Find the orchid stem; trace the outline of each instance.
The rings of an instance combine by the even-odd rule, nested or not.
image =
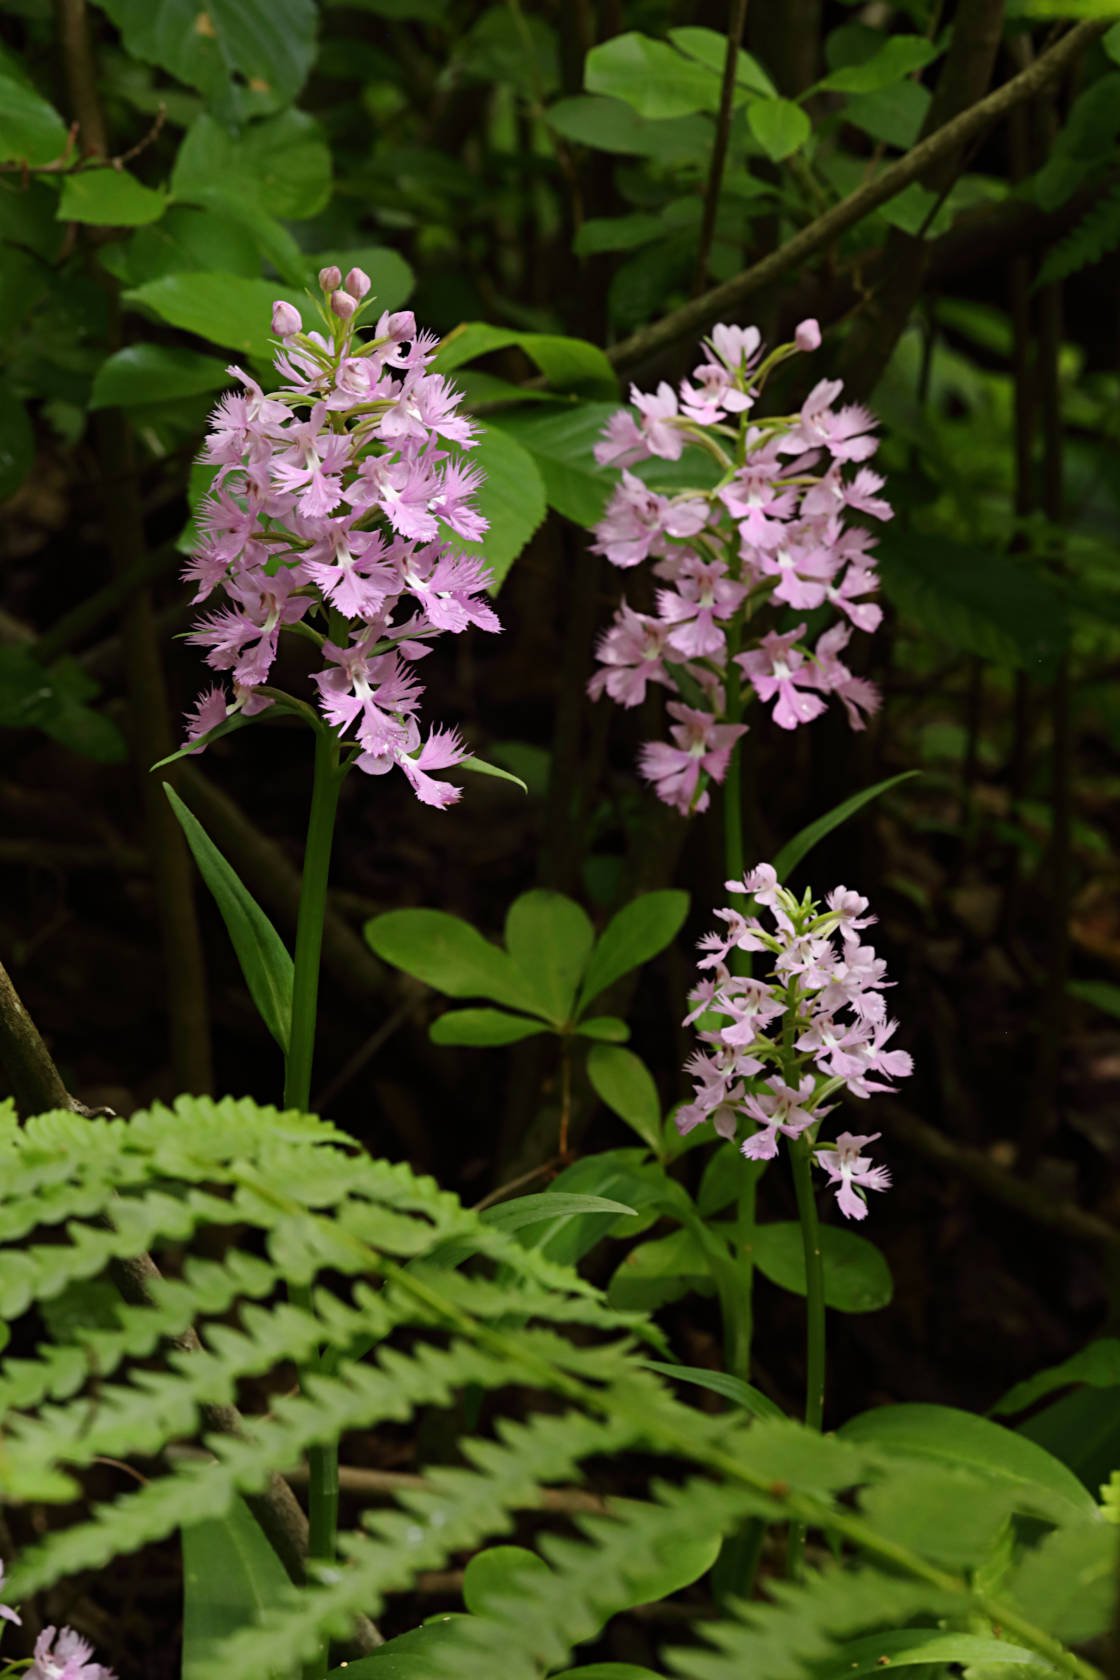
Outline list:
[[[790,1141],[789,1151],[803,1242],[806,1274],[806,1347],[807,1351],[805,1417],[806,1426],[818,1431],[822,1428],[826,1369],[826,1344],[824,1283],[819,1224],[811,1172],[811,1142],[804,1134]],[[796,1522],[790,1524],[786,1574],[795,1579],[802,1574],[806,1526]]]
[[[284,1107],[305,1112],[309,1110],[314,1049],[321,949],[334,826],[344,769],[339,764],[340,741],[332,731],[318,724],[315,729],[314,776],[297,922],[290,1035],[285,1064]],[[337,1444],[311,1446],[308,1453],[308,1564],[331,1563],[335,1560],[339,1497]],[[303,1667],[304,1680],[323,1680],[329,1665],[329,1642],[325,1637],[320,1650]],[[315,1312],[310,1284],[292,1287],[292,1299],[308,1313]],[[323,1368],[323,1359],[318,1355],[303,1369],[302,1378]]]

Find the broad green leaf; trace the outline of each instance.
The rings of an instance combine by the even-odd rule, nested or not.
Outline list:
[[[1069,1467],[1091,1493],[1096,1494],[1120,1464],[1120,1385],[1113,1387],[1084,1384],[1067,1391],[1016,1426],[1016,1433],[1037,1444]]]
[[[1030,559],[909,530],[903,535],[885,534],[878,554],[884,592],[904,616],[922,627],[925,634],[1003,666],[1024,669],[1041,678],[1051,673],[1067,644],[1068,631],[1063,600],[1055,584]]]
[[[33,429],[25,406],[17,397],[7,381],[0,377],[0,503],[12,496],[24,481],[30,471],[35,459],[35,443]]]
[[[923,36],[899,34],[887,37],[877,52],[858,65],[851,65],[832,71],[816,85],[815,91],[828,91],[851,94],[870,94],[910,76],[914,71],[922,68],[938,56],[938,48]]]
[[[463,1577],[462,1594],[467,1610],[476,1615],[486,1615],[492,1604],[499,1613],[519,1596],[517,1578],[527,1572],[548,1572],[548,1564],[535,1553],[525,1548],[511,1545],[491,1546],[476,1554],[468,1561]]]
[[[33,167],[45,165],[62,158],[67,142],[67,127],[59,113],[30,86],[7,75],[0,75],[0,161],[22,161]]]
[[[621,99],[589,94],[560,100],[550,107],[545,115],[550,127],[567,139],[615,155],[643,155],[667,165],[702,160],[710,143],[710,123],[699,115],[648,121]]]
[[[269,919],[194,816],[171,787],[166,782],[163,786],[201,873],[216,902],[229,933],[246,983],[262,1020],[286,1054],[290,1035],[294,965],[291,957]]]
[[[363,934],[377,956],[452,998],[484,996],[515,1009],[527,1007],[522,977],[505,951],[490,943],[466,921],[442,911],[419,908],[390,911],[366,922]]]
[[[747,118],[750,131],[771,161],[780,162],[803,146],[811,135],[811,125],[808,117],[801,107],[789,100],[754,98],[748,107]]]
[[[662,236],[664,229],[660,218],[646,213],[635,213],[627,215],[607,218],[592,218],[582,223],[575,236],[572,247],[577,255],[587,255],[610,251],[634,249]]]
[[[87,704],[99,694],[99,687],[72,658],[64,657],[45,669],[27,646],[16,644],[0,648],[0,727],[38,729],[70,750],[99,762],[120,763],[127,758],[127,746],[116,724]]]
[[[1108,57],[1115,63],[1120,65],[1120,22],[1118,22],[1102,37],[1100,45]]]
[[[582,908],[565,895],[545,889],[534,889],[520,896],[510,907],[505,922],[505,944],[525,984],[525,1004],[560,1027],[571,1019],[577,988],[594,940],[594,929]]]
[[[463,1650],[460,1624],[470,1619],[461,1613],[436,1617],[385,1642],[372,1653],[331,1670],[327,1680],[432,1680],[435,1673],[447,1674],[449,1664],[454,1665],[456,1652]]]
[[[650,960],[671,944],[683,924],[689,905],[689,895],[681,890],[665,889],[644,894],[633,900],[613,916],[596,943],[581,986],[579,1005],[581,1010],[617,979]]]
[[[839,1645],[830,1656],[812,1667],[814,1680],[859,1680],[860,1675],[881,1674],[884,1667],[931,1665],[992,1663],[1035,1666],[1054,1672],[1051,1663],[1036,1652],[995,1637],[925,1628],[889,1630]]]
[[[635,1215],[636,1209],[605,1197],[549,1191],[525,1196],[495,1204],[485,1209],[480,1217],[487,1223],[510,1232],[545,1222],[563,1221],[582,1214],[608,1214],[613,1218]]]
[[[242,219],[233,215],[172,204],[159,221],[137,231],[126,241],[119,241],[105,248],[101,260],[125,286],[138,286],[169,273],[210,272],[256,279],[260,276],[261,256],[257,242]]]
[[[462,455],[469,466],[480,468],[486,477],[473,499],[479,511],[489,522],[489,528],[478,543],[456,542],[457,549],[484,560],[492,576],[490,594],[496,594],[514,561],[546,517],[547,505],[543,483],[532,456],[502,428],[477,422],[478,436],[474,448]]]
[[[254,1624],[291,1589],[286,1571],[244,1501],[238,1498],[224,1517],[208,1519],[182,1529],[183,1587],[182,1680],[190,1680],[207,1671],[224,1639]]]
[[[859,1496],[862,1512],[878,1534],[955,1569],[976,1566],[989,1556],[1007,1523],[1014,1495],[1005,1487],[961,1469],[940,1463],[916,1463],[900,1466],[895,1474],[873,1483]]]
[[[1045,1537],[1022,1561],[1010,1581],[1010,1596],[1021,1605],[1030,1620],[1069,1644],[1079,1645],[1108,1631],[1115,1614],[1119,1535],[1115,1526],[1095,1520],[1058,1529]]]
[[[875,1311],[889,1304],[894,1290],[887,1262],[875,1245],[855,1232],[839,1226],[820,1226],[820,1236],[826,1305],[840,1311],[855,1313]],[[756,1227],[753,1248],[755,1265],[768,1280],[796,1294],[806,1294],[806,1280],[802,1232],[799,1222],[766,1223]]]
[[[656,1563],[629,1573],[625,1589],[603,1617],[604,1626],[611,1616],[642,1605],[660,1602],[705,1576],[718,1555],[722,1542],[721,1533],[715,1532],[700,1539],[692,1535],[680,1535]],[[612,1497],[611,1506],[620,1513],[640,1513],[643,1505],[637,1500]],[[549,1543],[547,1539],[542,1542],[542,1550],[547,1552]]]
[[[1073,1356],[1057,1365],[1048,1368],[1013,1386],[991,1408],[998,1413],[1014,1413],[1025,1409],[1047,1394],[1077,1383],[1082,1383],[1097,1387],[1120,1387],[1120,1340],[1110,1337],[1093,1341]]]
[[[629,1027],[621,1018],[606,1016],[598,1016],[582,1020],[574,1030],[576,1035],[611,1044],[625,1044],[630,1036]]]
[[[236,136],[207,113],[200,115],[184,137],[171,176],[171,194],[181,202],[215,206],[224,209],[246,202],[281,220],[314,217],[325,207],[331,192],[331,157],[320,124],[304,111],[290,110],[247,126]]]
[[[448,1011],[434,1021],[429,1028],[429,1038],[435,1044],[484,1047],[493,1047],[511,1044],[548,1030],[541,1021],[482,1007]]]
[[[882,781],[850,797],[800,831],[775,856],[773,864],[779,880],[783,884],[818,842],[854,815],[865,805],[893,787],[919,774],[919,771],[907,771]]]
[[[276,107],[291,102],[301,88],[314,60],[316,20],[315,0],[208,0],[203,13],[195,0],[97,0],[120,31],[128,54],[157,65],[229,108],[231,77],[235,74]],[[206,17],[206,27],[200,27],[200,16]]]
[[[540,473],[549,505],[584,528],[590,528],[601,518],[617,474],[600,468],[594,459],[593,447],[609,418],[618,411],[618,403],[583,404],[560,411],[511,414],[502,416],[499,427],[529,451]]]
[[[519,21],[504,5],[486,8],[466,30],[456,32],[452,62],[453,72],[512,86],[531,98],[554,91],[560,80],[558,43],[555,31],[542,17],[527,12]],[[529,38],[529,50],[526,49],[526,34]]]
[[[644,1364],[649,1368],[668,1378],[701,1387],[730,1400],[755,1417],[780,1419],[785,1416],[778,1405],[742,1379],[726,1372],[648,1361]]]
[[[640,154],[644,148],[646,125],[630,105],[620,99],[588,95],[581,95],[556,101],[545,113],[548,125],[565,138],[593,148],[623,155]]]
[[[586,91],[625,100],[640,116],[653,119],[678,117],[701,111],[715,111],[719,109],[721,78],[714,70],[678,53],[672,47],[632,30],[593,47],[586,58],[585,83]],[[747,97],[745,90],[737,90],[735,103]]]
[[[1088,981],[1070,980],[1066,986],[1067,993],[1081,1002],[1087,1003],[1113,1017],[1120,1017],[1120,986],[1104,981]]]
[[[122,302],[128,307],[141,309],[182,330],[263,361],[270,361],[275,349],[270,326],[273,301],[281,298],[305,309],[308,301],[302,294],[276,282],[218,273],[171,273],[124,292]]]
[[[432,364],[433,371],[447,373],[482,355],[513,346],[523,350],[558,391],[572,391],[596,398],[615,396],[618,389],[618,379],[603,351],[587,341],[577,338],[512,330],[480,322],[463,323],[446,335]]]
[[[612,1200],[622,1200],[634,1210],[633,1218],[654,1206],[660,1206],[662,1198],[659,1184],[645,1171],[644,1152],[636,1149],[606,1151],[579,1159],[556,1176],[550,1193],[600,1196]],[[534,1235],[534,1242],[549,1258],[565,1264],[576,1264],[605,1236],[617,1233],[618,1216],[600,1213],[560,1217],[552,1227]]]
[[[851,96],[845,104],[843,113],[844,121],[860,130],[869,137],[900,149],[909,149],[916,141],[925,122],[931,101],[931,93],[922,84],[905,80],[871,94]]]
[[[654,1080],[644,1062],[630,1049],[606,1044],[593,1047],[588,1056],[587,1069],[590,1081],[598,1096],[636,1132],[656,1155],[661,1152],[661,1103]]]
[[[162,216],[169,202],[165,194],[148,188],[127,172],[106,167],[64,176],[57,216],[59,220],[106,226],[140,226],[156,221]]]
[[[223,361],[184,348],[137,342],[109,356],[95,375],[90,403],[91,409],[145,404],[191,396],[225,387],[230,381]]]
[[[627,1663],[603,1662],[566,1670],[561,1674],[554,1676],[552,1680],[663,1680],[650,1669],[635,1664]]]
[[[651,1311],[691,1293],[713,1294],[715,1286],[704,1247],[693,1230],[683,1227],[665,1236],[638,1243],[620,1262],[608,1284],[608,1303],[619,1310]],[[717,1232],[729,1232],[729,1226],[712,1228]]]
[[[727,50],[726,36],[704,27],[684,26],[670,29],[668,35],[673,45],[690,56],[697,59],[722,78]],[[737,83],[753,92],[769,98],[777,97],[777,90],[766,71],[751,54],[740,48],[737,53],[735,79]]]
[[[1090,1494],[1068,1468],[1034,1442],[983,1417],[953,1407],[929,1404],[908,1403],[881,1407],[857,1415],[839,1428],[840,1437],[910,1458],[919,1458],[967,1469],[1004,1483],[1015,1494],[1017,1508],[1040,1512],[1055,1522],[1076,1523],[1093,1517],[1097,1507]]]

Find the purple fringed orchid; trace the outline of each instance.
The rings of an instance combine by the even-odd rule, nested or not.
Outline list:
[[[676,391],[664,381],[652,395],[631,388],[632,407],[612,415],[594,451],[598,464],[623,469],[596,531],[593,549],[624,570],[650,561],[660,587],[655,614],[637,612],[624,599],[596,651],[601,667],[588,686],[592,699],[605,693],[624,706],[638,705],[652,679],[695,710],[702,698],[712,727],[745,727],[727,715],[729,642],[745,695],[771,705],[777,726],[790,731],[824,714],[831,696],[840,701],[854,730],[879,706],[878,692],[839,658],[854,630],[870,634],[881,621],[871,532],[844,522],[851,512],[879,521],[892,517],[880,477],[864,464],[875,451],[874,417],[859,404],[835,408],[841,382],[820,380],[795,414],[755,420],[754,411],[770,371],[788,357],[818,349],[822,338],[816,321],[801,322],[792,341],[766,356],[756,327],[718,324],[704,346],[704,360]],[[699,774],[680,774],[678,729],[671,730],[676,746],[653,743],[642,749],[638,768],[663,800],[687,815],[707,808],[707,782],[724,780],[730,755],[708,755]],[[665,494],[649,488],[628,468],[645,459],[677,460],[695,443],[719,462],[720,476],[713,487]],[[771,603],[800,616],[825,606],[840,617],[808,644],[804,620],[788,632],[773,624],[754,629],[759,611]]]
[[[888,1018],[882,992],[888,985],[885,962],[859,936],[875,920],[864,897],[842,885],[830,891],[822,907],[807,894],[801,901],[779,883],[772,865],[762,864],[725,888],[769,912],[773,926],[730,906],[715,911],[722,926],[700,939],[702,977],[692,993],[685,1025],[696,1025],[701,1045],[685,1066],[695,1083],[693,1101],[677,1110],[676,1124],[682,1135],[708,1120],[722,1139],[737,1139],[744,1120],[750,1127],[739,1148],[747,1158],[764,1162],[777,1156],[780,1136],[810,1138],[813,1160],[827,1172],[844,1216],[861,1220],[867,1214],[865,1191],[888,1189],[890,1174],[859,1151],[881,1135],[840,1133],[833,1145],[819,1140],[819,1123],[831,1110],[825,1100],[841,1090],[858,1099],[895,1089],[891,1082],[908,1076],[914,1068],[909,1053],[889,1046],[898,1024]],[[765,979],[735,975],[730,965],[735,950],[763,955],[768,969]]]
[[[305,331],[299,310],[281,300],[273,307],[272,328],[281,343],[274,365],[286,383],[268,395],[235,365],[228,370],[243,390],[223,396],[214,411],[203,458],[217,468],[211,490],[198,509],[199,540],[185,570],[200,603],[221,590],[226,602],[200,620],[189,638],[206,649],[207,663],[231,682],[205,690],[188,718],[187,739],[200,741],[235,713],[251,716],[290,697],[268,686],[282,632],[295,632],[318,646],[323,666],[313,674],[319,710],[349,740],[352,763],[370,775],[400,768],[419,800],[442,810],[460,797],[460,789],[432,777],[470,756],[453,730],[433,729],[423,738],[417,715],[423,690],[413,668],[439,634],[502,628],[484,594],[491,580],[484,564],[459,546],[482,538],[488,522],[471,501],[484,476],[444,447],[470,449],[476,440],[474,423],[459,412],[460,396],[444,377],[428,370],[439,341],[417,329],[411,312],[383,313],[366,339],[356,330],[371,283],[359,269],[345,276],[333,267],[321,271],[323,330]]]

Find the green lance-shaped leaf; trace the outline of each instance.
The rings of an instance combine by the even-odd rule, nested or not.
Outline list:
[[[579,1006],[581,1011],[597,996],[618,978],[656,956],[672,942],[683,923],[689,907],[689,895],[681,890],[667,889],[642,895],[623,907],[612,917],[595,945],[580,988]]]
[[[583,1214],[607,1214],[614,1217],[635,1215],[636,1210],[625,1204],[605,1197],[559,1192],[541,1192],[498,1203],[484,1210],[481,1217],[484,1222],[510,1232],[532,1225],[566,1219]]]
[[[193,814],[168,784],[163,786],[203,877],[214,897],[231,938],[246,983],[264,1024],[286,1053],[290,1034],[294,964],[275,928]]]
[[[906,771],[876,784],[848,798],[804,828],[788,842],[775,856],[772,863],[782,884],[817,843],[859,811],[863,806],[883,793],[920,773],[916,771]]]
[[[590,920],[579,905],[559,892],[536,888],[518,897],[509,908],[505,924],[506,948],[524,984],[524,1005],[561,1027],[571,1019],[578,984],[592,948],[594,933]]]
[[[634,1052],[620,1046],[600,1044],[593,1047],[588,1056],[587,1070],[591,1084],[602,1101],[630,1126],[655,1154],[661,1154],[661,1103],[653,1077],[644,1063]]]
[[[830,91],[851,94],[870,94],[900,81],[922,68],[938,56],[938,49],[932,42],[920,35],[898,35],[886,38],[881,47],[862,63],[843,66],[827,74],[813,91]]]
[[[486,997],[514,1009],[536,1009],[527,995],[523,977],[506,952],[489,942],[465,920],[442,911],[419,908],[390,911],[365,923],[365,939],[377,956],[451,997]]]
[[[238,1498],[224,1517],[214,1518],[184,1527],[182,1538],[184,1602],[181,1680],[192,1680],[214,1656],[224,1639],[248,1626],[290,1589],[287,1573],[244,1502]]]
[[[842,1424],[839,1434],[850,1441],[907,1457],[926,1459],[974,1471],[1005,1483],[1014,1493],[1018,1509],[1036,1511],[1059,1523],[1077,1523],[1094,1517],[1097,1507],[1087,1489],[1063,1463],[1032,1441],[985,1418],[950,1406],[910,1403],[874,1408]]]
[[[1110,1337],[1096,1340],[1060,1364],[1050,1367],[1015,1385],[996,1402],[992,1410],[999,1413],[1013,1413],[1024,1410],[1046,1395],[1074,1384],[1085,1384],[1101,1388],[1120,1387],[1120,1340]]]
[[[766,1396],[743,1380],[729,1373],[646,1360],[647,1367],[673,1380],[695,1385],[727,1398],[754,1416],[765,1418],[780,1419],[784,1417],[780,1407]]]
[[[855,1232],[838,1226],[822,1226],[820,1232],[826,1305],[842,1312],[859,1313],[877,1310],[889,1304],[894,1289],[887,1262],[875,1245]],[[794,1293],[805,1295],[806,1281],[802,1230],[798,1222],[777,1222],[757,1226],[752,1250],[757,1268],[770,1281]]]

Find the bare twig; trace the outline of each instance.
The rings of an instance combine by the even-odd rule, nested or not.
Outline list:
[[[80,130],[79,122],[72,124],[67,137],[66,148],[59,158],[42,165],[30,165],[23,159],[0,163],[0,173],[17,173],[25,178],[41,175],[67,176],[109,169],[121,172],[127,163],[151,146],[159,136],[166,119],[165,107],[161,104],[151,127],[135,144],[124,152],[111,157],[91,155],[72,157],[73,148]]]
[[[57,1109],[75,1109],[79,1107],[71,1097],[34,1023],[24,1007],[4,967],[0,964],[0,1062],[11,1088],[19,1114],[24,1117]]]
[[[986,1150],[960,1144],[901,1105],[882,1098],[889,1132],[920,1154],[975,1184],[979,1189],[1043,1227],[1111,1251],[1120,1250],[1120,1228],[1071,1202],[1059,1202],[1047,1191],[1004,1169]]]
[[[692,292],[694,296],[702,292],[707,276],[708,262],[714,233],[731,124],[738,54],[746,17],[747,0],[732,0],[727,32],[726,54],[724,63],[720,102],[706,188]]]
[[[344,1493],[381,1497],[399,1492],[429,1489],[431,1485],[424,1476],[408,1473],[339,1466],[339,1486]],[[524,1508],[561,1513],[604,1513],[610,1510],[609,1500],[584,1489],[574,1488],[543,1488]],[[291,1479],[298,1484],[306,1479],[306,1469],[302,1467],[292,1473]]]
[[[1021,73],[919,143],[902,158],[805,227],[781,247],[751,267],[610,348],[606,354],[615,368],[629,369],[687,337],[694,336],[718,317],[732,313],[749,297],[787,275],[930,169],[1060,76],[1072,61],[1110,27],[1106,20],[1079,23]]]

